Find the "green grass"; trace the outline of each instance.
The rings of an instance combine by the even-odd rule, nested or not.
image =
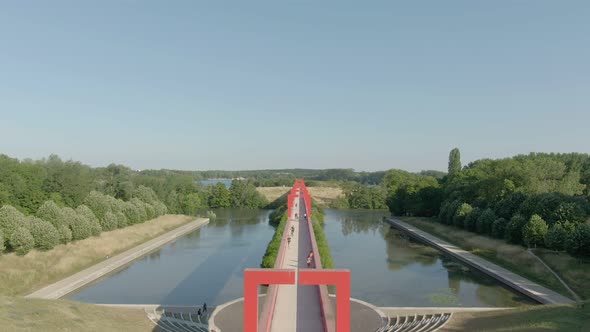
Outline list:
[[[448,324],[440,332],[470,331],[491,332],[519,331],[523,332],[544,331],[567,332],[575,332],[590,331],[590,304],[584,306],[550,305],[521,307],[516,309],[473,313],[474,312],[455,313]]]
[[[521,246],[508,244],[502,240],[492,238],[480,235],[450,226],[440,224],[432,218],[406,217],[400,217],[401,220],[446,241],[503,267],[565,296],[571,298],[572,296],[556,277],[537,260],[528,253],[526,248]],[[588,272],[588,265],[578,266],[572,264],[567,266],[575,271],[584,271],[582,274],[587,286],[590,276]],[[582,289],[574,287],[575,281],[562,275],[567,284],[575,290],[579,295],[583,297],[580,293]],[[574,275],[580,276],[580,272]]]
[[[273,268],[275,264],[277,258],[281,243],[285,227],[287,220],[287,215],[286,204],[284,209],[281,207],[274,211],[269,218],[269,223],[276,224],[276,220],[280,220],[275,230],[273,237],[269,243],[267,247],[266,251],[262,259],[261,268]],[[284,212],[280,212],[284,210]]]
[[[140,332],[153,331],[154,326],[149,320],[143,310],[134,309],[112,308],[62,300],[51,300],[29,299],[14,297],[0,296],[0,330],[14,332],[27,331],[42,331],[46,332],[69,331],[123,331]]]
[[[312,206],[312,225],[322,264],[322,268],[327,269],[334,269],[334,264],[331,255],[330,247],[326,238],[325,233],[323,228],[324,220],[324,214],[322,209]]]

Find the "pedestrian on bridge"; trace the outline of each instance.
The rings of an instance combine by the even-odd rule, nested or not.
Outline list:
[[[309,268],[311,267],[311,263],[312,259],[311,256],[308,256],[307,261],[307,267]]]
[[[290,248],[291,237],[290,236],[287,238],[288,246]]]
[[[294,230],[295,232],[294,227],[295,226],[291,226],[291,236],[295,235],[294,234]]]

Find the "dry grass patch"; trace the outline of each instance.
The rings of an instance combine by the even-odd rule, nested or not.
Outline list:
[[[308,187],[309,192],[312,197],[320,206],[324,207],[328,207],[333,201],[337,199],[337,197],[341,196],[343,193],[342,189],[338,187]]]
[[[338,187],[308,187],[309,192],[312,197],[317,204],[322,207],[328,207],[337,197],[342,195],[343,193],[342,189]],[[291,190],[291,187],[258,187],[257,189],[270,203],[276,200],[286,193]]]
[[[515,309],[484,312],[466,312],[454,313],[449,323],[442,328],[440,332],[478,331],[485,332],[516,331],[525,332],[542,331],[573,332],[590,331],[590,306],[581,307],[561,305],[545,305],[541,306],[535,306],[523,307]]]
[[[558,274],[564,279],[570,288],[572,288],[577,295],[584,299],[590,299],[590,272],[590,261],[587,259],[575,258],[565,253],[561,253],[544,249],[536,249],[535,254],[539,257]]]
[[[269,202],[273,202],[286,193],[292,189],[289,187],[257,187],[257,191],[263,195],[268,201]]]
[[[43,252],[35,250],[24,256],[18,256],[14,254],[8,254],[0,257],[0,295],[23,295],[64,278],[91,266],[105,259],[106,256],[112,256],[138,245],[195,219],[194,217],[178,215],[166,215],[155,219],[121,229],[114,230],[109,232],[104,232],[99,236],[58,246],[51,250]]]
[[[567,297],[571,297],[571,295],[547,268],[527,252],[527,249],[521,246],[509,244],[502,240],[483,236],[456,228],[440,224],[429,218],[405,217],[400,217],[401,220],[421,229],[461,248],[471,252],[516,273],[553,290]],[[565,279],[566,282],[571,285],[569,280]]]
[[[154,327],[142,309],[111,308],[62,300],[52,300],[30,299],[0,296],[0,326],[2,331],[43,331],[47,332],[68,331],[127,331],[138,332],[153,331]]]

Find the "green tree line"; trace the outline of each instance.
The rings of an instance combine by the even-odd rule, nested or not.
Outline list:
[[[386,173],[384,185],[388,188],[387,205],[394,215],[437,217],[438,222],[488,236],[504,239],[508,242],[533,247],[546,247],[553,250],[566,251],[573,255],[590,256],[590,225],[587,221],[590,214],[590,158],[589,154],[573,153],[562,154],[548,153],[534,153],[496,160],[488,159],[477,160],[464,167],[461,166],[459,149],[454,149],[450,152],[448,175],[440,179],[396,171]]]

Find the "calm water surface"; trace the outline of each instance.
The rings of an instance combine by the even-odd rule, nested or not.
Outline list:
[[[327,209],[325,229],[335,266],[339,268],[351,269],[352,296],[379,306],[474,306],[493,307],[516,306],[527,304],[535,304],[531,300],[502,286],[493,279],[482,273],[470,269],[456,261],[449,258],[430,247],[409,239],[399,232],[383,222],[382,218],[390,214],[386,211],[352,210],[333,210]]]
[[[336,267],[350,269],[352,273],[352,296],[379,306],[516,306],[534,303],[522,296],[502,286],[491,278],[442,255],[437,250],[408,239],[382,221],[382,217],[389,214],[385,211],[347,210],[334,210],[326,209],[325,231]],[[95,303],[163,304],[192,305],[206,302],[210,305],[218,305],[243,296],[243,270],[250,267],[257,268],[275,230],[267,224],[270,211],[237,209],[216,210],[217,219],[206,226],[181,238],[133,264],[102,279],[74,294],[70,295],[70,299]]]
[[[217,218],[209,224],[183,237],[121,270],[116,272],[69,296],[73,300],[95,303],[162,304],[192,305],[206,302],[210,305],[217,305],[243,296],[243,269],[248,268],[255,268],[259,267],[267,245],[274,233],[274,229],[268,225],[268,215],[271,211],[261,210],[233,209],[215,210]]]

